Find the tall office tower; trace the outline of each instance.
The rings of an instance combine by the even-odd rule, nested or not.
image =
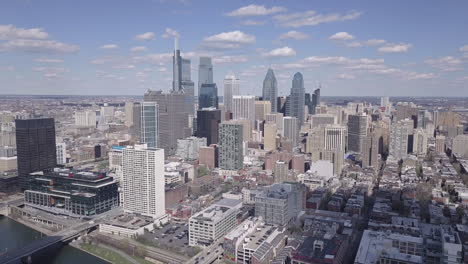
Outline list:
[[[460,125],[461,119],[460,121],[460,116],[458,113],[450,111],[443,112],[435,111],[433,114],[433,121],[435,125],[436,128],[441,127],[439,126],[446,127],[454,127]]]
[[[250,120],[252,124],[252,126],[255,122],[255,96],[243,96],[237,95],[239,96],[233,96],[233,106],[232,104],[233,119],[243,119]]]
[[[242,125],[232,121],[226,121],[221,123],[219,129],[220,142],[219,161],[219,168],[227,170],[240,170],[243,166],[243,129]]]
[[[335,175],[341,175],[342,169],[344,165],[344,158],[346,142],[346,137],[347,131],[346,127],[338,125],[330,125],[323,128],[324,130],[324,149],[322,152],[322,157],[321,159],[325,160],[329,160],[333,163],[334,171]]]
[[[425,155],[427,152],[428,138],[426,133],[424,129],[422,128],[417,128],[414,132],[414,138],[413,149],[413,153],[419,155]]]
[[[191,115],[193,116],[195,110],[194,106],[195,102],[194,98],[195,94],[194,83],[191,79],[191,63],[190,59],[186,59],[182,58],[181,83],[181,90],[187,97],[186,107],[186,111]]]
[[[263,82],[262,99],[262,100],[271,102],[271,112],[275,114],[278,110],[277,103],[278,92],[277,81],[273,71],[271,68],[269,68]]]
[[[329,114],[315,114],[310,116],[310,121],[312,129],[313,128],[321,126],[337,124],[338,122],[335,120],[337,119],[335,115]]]
[[[211,107],[218,108],[218,91],[217,87],[215,83],[211,83],[207,84],[208,83],[202,83],[199,91],[198,104],[198,108],[200,109],[207,108]]]
[[[307,107],[307,111],[308,115],[314,114],[316,112],[311,109],[315,108],[312,106],[312,97],[310,93],[305,93],[305,106]],[[307,116],[305,116],[305,119],[307,119]]]
[[[133,118],[132,117],[133,123],[130,132],[136,143],[141,141],[140,136],[141,138],[141,103],[137,102],[135,103],[134,103],[132,108],[133,108],[132,112]]]
[[[232,104],[233,96],[240,95],[240,91],[239,88],[240,84],[240,80],[233,74],[231,75],[226,75],[224,81],[224,94],[223,101],[225,106],[225,110],[231,112],[233,112],[232,108]]]
[[[408,139],[409,131],[412,127],[410,128],[408,124],[411,120],[405,119],[407,120],[402,120],[392,124],[391,126],[390,133],[389,155],[394,157],[394,158],[399,160],[405,158],[408,152]]]
[[[270,114],[271,112],[271,102],[267,101],[255,101],[255,120],[261,120],[261,121],[265,120],[265,115]]]
[[[276,161],[275,166],[273,172],[274,178],[274,182],[276,183],[280,183],[287,182],[288,180],[289,163],[287,163],[284,161]]]
[[[169,156],[175,154],[177,147],[177,139],[182,139],[191,135],[191,129],[188,122],[189,114],[186,107],[187,97],[183,92],[178,92],[164,93],[161,91],[156,91],[148,90],[144,96],[144,102],[156,102],[158,106],[159,121],[158,126],[159,131],[158,138],[158,147],[164,149],[166,156]]]
[[[321,90],[321,84],[319,83],[318,82],[317,89],[315,89],[313,94],[312,95],[312,109],[309,109],[310,113],[309,111],[310,114],[315,114],[316,112],[315,108],[319,105],[320,105],[321,99],[321,94],[320,96]]]
[[[199,60],[198,82],[198,89],[200,89],[201,85],[204,84],[209,84],[213,83],[213,68],[212,61],[210,57],[200,57]]]
[[[418,111],[417,120],[417,128],[426,128],[426,124],[428,120],[427,121],[426,114],[426,110],[420,110]]]
[[[286,108],[288,103],[290,99],[290,96],[281,96],[277,98],[277,112],[279,112],[283,114],[284,115],[286,115]]]
[[[414,116],[416,115],[417,116],[419,110],[418,110],[417,106],[413,103],[403,102],[399,102],[396,106],[396,110],[394,114],[393,119],[395,121],[399,121],[405,119],[410,119]]]
[[[163,149],[148,148],[144,145],[136,145],[133,147],[128,147],[123,150],[123,163],[122,167],[123,173],[123,186],[124,210],[142,214],[157,218],[165,215],[165,191],[164,162],[165,158]]]
[[[133,106],[134,106],[133,102],[126,102],[125,105],[125,124],[128,128],[129,127],[133,126],[134,121],[133,120]]]
[[[57,161],[56,150],[55,123],[53,118],[44,118],[40,119],[33,119],[15,120],[16,130],[16,140],[18,171],[21,186],[24,190],[28,187],[29,181],[29,174],[33,172],[52,169],[56,166]]]
[[[106,121],[104,122],[109,122],[113,120],[114,119],[115,111],[115,107],[113,106],[109,106],[106,102],[101,108],[100,113],[100,117],[104,119]]]
[[[67,156],[66,148],[66,144],[64,143],[57,143],[56,145],[56,149],[57,163],[58,165],[62,165],[66,164],[66,154]]]
[[[264,150],[269,151],[275,150],[276,148],[277,124],[276,126],[276,123],[268,123],[268,122],[264,124],[264,134],[263,136]]]
[[[372,167],[376,170],[380,169],[379,168],[379,162],[378,158],[379,150],[379,143],[380,135],[379,130],[373,129],[375,130],[370,131],[366,137],[364,139],[362,149],[362,166],[363,168]]]
[[[304,115],[305,95],[305,91],[304,86],[303,77],[301,73],[297,72],[293,78],[291,92],[290,96],[290,100],[287,105],[287,116],[292,116],[297,118],[299,122],[298,126],[300,127],[304,121]]]
[[[439,135],[437,135],[435,140],[435,148],[436,152],[441,154],[444,153],[445,153],[445,136]]]
[[[348,151],[359,153],[361,153],[363,142],[367,135],[368,127],[368,116],[365,114],[359,114],[355,115],[348,115]]]
[[[155,102],[143,102],[141,106],[141,142],[146,145],[150,148],[154,148],[158,147],[158,104]]]
[[[383,107],[387,107],[389,105],[390,101],[389,102],[389,97],[385,96],[383,97],[381,97],[381,101],[380,106]]]
[[[79,127],[96,127],[96,122],[97,120],[95,111],[76,111],[75,114],[75,125]]]
[[[206,138],[208,146],[212,144],[218,144],[219,139],[218,135],[219,131],[219,124],[221,121],[221,112],[219,109],[211,108],[206,108],[201,110],[198,110],[197,115],[197,125],[196,136],[201,138],[202,137]]]
[[[292,117],[288,116],[283,118],[284,123],[283,128],[283,136],[289,139],[292,143],[293,147],[295,147],[298,145],[299,133],[299,127],[298,123],[299,121],[296,117]]]
[[[174,41],[175,41],[174,51],[173,58],[173,91],[178,91],[182,90],[182,58],[180,54],[178,39],[177,36]]]

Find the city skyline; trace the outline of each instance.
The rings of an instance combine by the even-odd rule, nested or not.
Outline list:
[[[1,4],[0,37],[0,81],[4,84],[0,94],[36,94],[59,95],[67,94],[140,95],[148,89],[169,91],[172,87],[172,57],[175,37],[179,38],[180,49],[183,57],[191,60],[192,76],[198,76],[197,67],[200,56],[212,56],[214,81],[220,88],[219,95],[223,94],[222,81],[227,74],[233,73],[240,78],[240,94],[261,95],[263,80],[269,67],[273,68],[278,81],[278,96],[288,95],[294,72],[303,73],[306,93],[312,93],[319,81],[322,85],[322,95],[327,96],[345,95],[368,96],[407,96],[422,95],[468,96],[467,83],[468,37],[463,34],[463,27],[468,21],[463,15],[467,3],[460,1],[427,4],[422,1],[407,2],[404,9],[398,8],[402,2],[381,3],[377,4],[367,1],[359,3],[344,3],[333,1],[311,5],[307,1],[283,2],[258,1],[254,4],[231,2],[221,5],[212,1],[185,1],[143,1],[137,5],[114,2],[110,13],[108,2],[95,3],[87,2],[78,4],[67,1],[63,3],[18,1]],[[187,23],[193,19],[205,16],[216,23]],[[84,12],[86,18],[80,23],[66,23],[78,19]]]

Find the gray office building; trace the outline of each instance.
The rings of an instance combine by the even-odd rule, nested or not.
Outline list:
[[[273,71],[271,68],[269,68],[263,82],[262,99],[265,101],[270,101],[271,103],[271,111],[272,113],[276,113],[278,111],[277,106],[278,89],[277,85],[277,81]]]
[[[219,159],[219,166],[221,169],[232,170],[240,170],[243,166],[243,126],[236,122],[230,121],[226,121],[221,123],[219,127],[220,146]]]
[[[198,108],[200,109],[207,108],[211,107],[218,108],[218,92],[217,85],[214,83],[202,83],[199,92],[198,102],[199,102]]]
[[[298,183],[287,182],[283,183],[278,183],[265,187],[255,198],[255,217],[262,217],[266,224],[272,224],[282,226],[286,226],[294,221],[299,213],[305,209],[306,193],[306,189],[305,185]]]
[[[209,84],[213,83],[213,68],[212,61],[210,57],[200,57],[199,60],[198,82],[198,89],[200,89],[201,85],[204,84]]]
[[[360,114],[356,115],[348,115],[348,151],[359,153],[361,153],[363,148],[363,144],[365,139],[367,135],[368,123],[368,116],[365,114]]]

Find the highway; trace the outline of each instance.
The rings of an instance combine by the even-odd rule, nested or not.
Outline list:
[[[224,236],[211,245],[205,248],[198,254],[185,263],[188,264],[210,264],[214,262],[219,258],[217,257],[221,257],[224,252],[224,251],[221,245],[224,240]]]

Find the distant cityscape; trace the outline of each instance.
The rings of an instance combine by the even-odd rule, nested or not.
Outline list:
[[[468,98],[447,93],[447,97],[432,97],[430,93],[418,97],[370,96],[328,96],[327,87],[318,82],[310,83],[306,72],[298,71],[289,76],[288,95],[279,95],[278,65],[272,64],[261,73],[263,81],[253,85],[262,89],[244,92],[242,75],[230,72],[217,84],[213,76],[217,66],[212,56],[197,56],[198,66],[179,48],[179,35],[166,30],[167,38],[174,38],[174,49],[170,52],[172,73],[170,86],[167,90],[150,89],[139,95],[18,95],[12,90],[0,96],[0,240],[0,264],[21,263],[94,263],[281,264],[468,264]],[[274,18],[282,22],[313,14],[309,12]],[[285,11],[279,7],[265,10],[257,6],[254,11],[265,15]],[[385,40],[374,39],[352,45],[373,46]],[[0,25],[0,41],[14,33]],[[360,15],[352,12],[337,20],[344,21]],[[355,39],[340,32],[334,38]],[[75,248],[75,254],[63,252],[64,247]],[[383,45],[383,52],[400,52]],[[32,34],[38,31],[22,29],[21,34]],[[295,40],[307,37],[293,31]],[[0,52],[10,47],[1,42]],[[266,58],[264,50],[255,50]],[[234,12],[224,16],[239,16]],[[139,36],[147,40],[155,37]],[[327,20],[337,19],[335,14]]]

